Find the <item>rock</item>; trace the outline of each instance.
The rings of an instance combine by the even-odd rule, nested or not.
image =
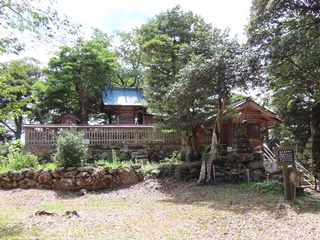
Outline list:
[[[94,183],[90,186],[90,190],[100,190],[105,189],[110,186],[111,183],[109,179],[105,178],[98,178],[96,179],[95,179]]]
[[[38,179],[39,183],[42,184],[42,183],[46,183],[52,179],[52,177],[50,173],[46,172],[45,172],[39,176]]]
[[[79,167],[76,169],[80,172],[90,172],[94,171],[94,167],[90,166],[87,166],[83,167]]]
[[[29,217],[40,216],[45,215],[49,216],[47,215],[54,216],[59,215],[57,214],[56,213],[45,210],[39,210],[37,211]]]
[[[58,179],[61,178],[61,174],[60,176],[59,172],[55,171],[52,171],[51,174],[54,179]]]
[[[79,217],[81,216],[76,212],[78,211],[66,211],[64,215],[65,216],[70,217],[74,216]]]
[[[25,178],[27,179],[23,180],[25,181],[25,187],[28,188],[38,188],[39,184],[38,182],[32,179]]]
[[[21,171],[23,172],[22,173],[25,178],[31,178],[33,176],[33,172],[37,170],[33,169],[25,169]]]
[[[78,173],[78,171],[76,170],[71,170],[73,171],[69,171],[65,173],[64,173],[62,177],[65,178],[71,178],[77,175]]]
[[[81,178],[89,176],[89,173],[85,172],[81,172],[75,176],[77,177],[75,178]]]
[[[160,177],[161,171],[160,169],[153,169],[150,174],[151,174],[151,176],[156,178]]]
[[[52,186],[53,189],[62,190],[73,190],[74,188],[74,187],[72,179],[68,178],[70,179],[62,179],[59,181],[53,183]]]
[[[278,165],[277,163],[273,162],[267,162],[263,164],[263,168],[264,167],[266,172],[269,173],[278,173],[282,171],[282,170]]]
[[[107,171],[103,168],[98,168],[97,171],[100,175],[106,175],[107,173]]]
[[[55,169],[56,172],[61,173],[65,171],[65,168],[63,167],[59,167]]]
[[[78,192],[79,197],[80,196],[82,196],[87,194],[87,190],[83,188]]]
[[[67,167],[65,171],[69,172],[75,170],[77,168],[75,167]]]
[[[122,184],[125,185],[130,185],[138,182],[138,177],[134,171],[132,171],[128,168],[123,168],[123,170],[120,174],[120,179]]]
[[[41,170],[35,170],[33,173],[33,177],[34,179],[38,179],[39,176],[43,173],[43,169],[39,169]]]

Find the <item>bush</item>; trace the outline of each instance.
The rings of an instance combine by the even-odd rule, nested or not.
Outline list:
[[[38,157],[30,153],[12,153],[8,154],[8,161],[7,168],[11,169],[18,170],[26,168],[36,168],[39,163],[38,162]]]
[[[277,181],[263,181],[265,182],[260,182],[254,183],[253,187],[260,192],[265,193],[273,193],[271,194],[279,193],[283,193],[284,191],[283,184],[281,182]]]
[[[54,157],[54,161],[56,162],[57,166],[69,167],[73,167],[82,166],[86,163],[86,156],[88,149],[83,143],[83,135],[79,133],[74,133],[70,131],[63,131],[59,136],[57,140],[57,151]]]
[[[0,152],[1,153],[0,160],[0,164],[1,168],[6,169],[10,169],[17,170],[25,168],[36,168],[39,163],[38,162],[38,157],[30,153],[23,153],[22,150],[23,145],[21,141],[17,140],[16,141],[12,141],[7,144],[1,145]]]

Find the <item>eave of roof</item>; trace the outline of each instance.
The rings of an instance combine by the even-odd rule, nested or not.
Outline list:
[[[255,102],[249,97],[248,97],[230,104],[230,106],[232,106],[241,110],[249,106],[255,109],[260,112],[261,116],[266,119],[271,123],[275,125],[282,123],[282,122],[278,117],[277,119],[276,114],[269,110],[261,106]]]

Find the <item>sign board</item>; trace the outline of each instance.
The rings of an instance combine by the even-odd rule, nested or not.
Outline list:
[[[84,144],[89,145],[90,141],[90,139],[83,139],[82,142]]]
[[[289,146],[285,147],[274,147],[273,150],[275,154],[276,159],[278,163],[279,164],[294,163],[295,159],[295,155],[296,147],[294,146]]]

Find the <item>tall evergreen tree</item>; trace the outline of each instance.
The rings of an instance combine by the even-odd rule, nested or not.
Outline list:
[[[273,95],[272,104],[286,127],[285,133],[295,137],[297,143],[301,144],[305,143],[309,134],[308,128],[311,121],[315,121],[319,126],[320,122],[320,117],[316,106],[320,100],[320,81],[319,77],[320,65],[320,17],[319,13],[320,5],[318,1],[309,0],[303,1],[290,0],[270,1],[254,0],[252,4],[249,23],[247,29],[249,39],[249,43],[256,51],[264,66],[266,81],[262,83],[271,91]],[[280,137],[284,140],[289,135]]]

